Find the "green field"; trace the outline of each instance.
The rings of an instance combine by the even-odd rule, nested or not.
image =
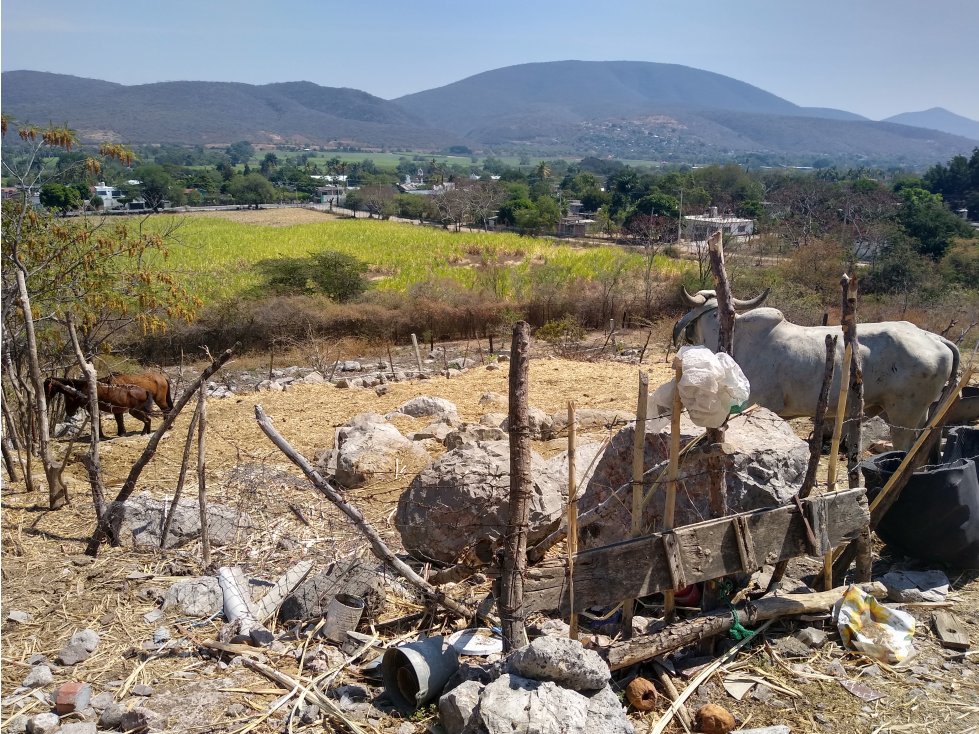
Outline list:
[[[180,276],[190,290],[206,302],[241,294],[261,283],[252,265],[265,258],[302,257],[319,251],[332,250],[351,254],[367,264],[374,288],[405,292],[415,284],[446,278],[466,288],[492,288],[499,297],[520,296],[535,283],[598,279],[613,271],[640,271],[643,267],[643,256],[614,247],[575,248],[546,239],[525,237],[509,233],[452,232],[435,228],[373,220],[336,220],[282,227],[260,226],[216,218],[187,216],[168,238],[169,257],[165,267]],[[664,257],[657,257],[656,269],[665,275],[679,272],[684,264]],[[163,230],[174,223],[166,218],[151,218],[146,226]]]

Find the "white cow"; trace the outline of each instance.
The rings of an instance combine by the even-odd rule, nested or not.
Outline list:
[[[748,311],[736,315],[733,341],[734,357],[752,386],[749,403],[762,405],[784,418],[814,416],[825,367],[825,336],[839,334],[836,353],[836,367],[826,415],[834,415],[840,388],[844,347],[841,326],[809,327],[789,323],[781,312],[773,308],[757,308],[769,294],[765,292],[751,301],[732,300],[736,311]],[[944,338],[904,321],[857,324],[863,378],[866,415],[882,414],[891,426],[891,436],[896,450],[908,450],[916,437],[916,430],[926,423],[929,409],[938,398],[947,382],[956,379],[960,356],[956,345]],[[716,352],[718,344],[718,319],[716,293],[712,290],[703,290],[692,296],[683,289],[683,297],[694,308],[680,319],[673,331],[674,344],[685,342],[706,346]]]

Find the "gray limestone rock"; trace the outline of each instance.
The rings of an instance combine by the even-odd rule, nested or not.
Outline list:
[[[45,665],[37,665],[31,667],[30,671],[23,681],[21,685],[26,688],[35,688],[47,686],[53,682],[53,674],[50,668]]]
[[[505,530],[509,506],[509,443],[504,441],[482,443],[477,446],[464,446],[445,453],[416,476],[400,498],[395,523],[407,551],[419,557],[450,563],[469,547],[481,541],[498,542]],[[529,512],[529,541],[535,542],[564,515],[562,495],[565,488],[560,476],[536,454],[532,454],[531,467],[533,483]]]
[[[67,666],[75,665],[87,659],[92,655],[81,643],[70,643],[57,654],[56,660],[59,664]]]
[[[536,639],[527,646],[512,653],[508,659],[509,671],[524,677],[544,681],[552,681],[565,688],[577,691],[595,691],[605,687],[611,676],[608,666],[595,651],[585,649],[578,640],[548,636],[543,636]]]
[[[122,503],[113,503],[110,510],[114,530],[121,542],[137,547],[159,548],[161,531],[167,514],[173,502],[156,499],[145,492]],[[255,526],[249,516],[232,507],[209,502],[207,509],[208,532],[210,543],[215,546],[222,546],[231,542],[239,531],[246,531]],[[173,548],[195,540],[200,536],[200,511],[198,503],[193,500],[180,500],[167,536],[166,547]]]
[[[431,396],[419,396],[406,402],[399,407],[396,412],[414,417],[433,416],[438,416],[457,413],[457,408],[455,404],[445,399]]]
[[[428,454],[401,434],[395,426],[387,422],[382,416],[372,413],[364,413],[356,416],[338,429],[335,446],[336,464],[335,477],[338,483],[347,488],[363,487],[378,474],[394,473],[399,460],[428,460]]]
[[[163,610],[176,609],[183,615],[193,617],[208,617],[223,610],[223,595],[217,578],[212,576],[207,576],[178,581],[169,588],[164,597]]]
[[[484,734],[600,734],[587,729],[589,699],[579,693],[561,687],[552,682],[542,682],[507,674],[486,686],[468,727],[463,731]]]
[[[98,633],[90,629],[84,629],[74,633],[70,639],[69,644],[80,644],[88,652],[94,652],[97,648],[100,641]]]
[[[586,732],[598,734],[634,734],[634,728],[628,717],[627,713],[618,697],[608,685],[589,696],[586,724]]]
[[[375,618],[382,612],[387,596],[387,581],[384,571],[357,559],[334,563],[326,571],[312,575],[300,584],[284,601],[280,608],[279,617],[282,621],[314,619],[325,615],[332,600],[337,593],[347,593],[365,600],[364,614],[368,618]]]
[[[46,712],[31,717],[28,721],[26,727],[27,734],[54,734],[58,729],[60,725],[60,719],[58,715],[52,712]]]
[[[474,679],[463,683],[442,696],[439,700],[438,706],[441,723],[447,734],[460,734],[468,725],[478,704],[480,695],[485,686]]]
[[[749,413],[733,416],[729,422],[724,441],[734,452],[723,457],[730,513],[782,505],[800,488],[808,461],[809,447],[785,421],[767,409],[757,408]],[[583,514],[603,503],[615,491],[630,484],[634,426],[630,425],[617,433],[599,460],[578,504],[579,513]],[[706,456],[695,448],[686,454],[679,473],[680,487],[675,508],[675,526],[699,522],[709,516],[709,476]],[[599,513],[596,520],[581,528],[578,547],[588,548],[611,544],[631,537],[628,503],[612,501]],[[645,489],[648,493],[668,463],[670,433],[669,418],[649,420],[645,442]],[[661,526],[665,492],[654,492],[643,513],[643,527],[654,529]],[[694,426],[684,415],[681,421],[682,446],[703,434],[703,429]]]

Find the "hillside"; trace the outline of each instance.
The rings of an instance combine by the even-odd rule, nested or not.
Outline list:
[[[923,111],[904,113],[886,119],[885,122],[907,125],[939,131],[968,138],[974,141],[979,141],[979,122],[953,113],[943,108],[937,107]]]
[[[242,139],[257,143],[295,143],[316,144],[339,143],[352,145],[433,148],[456,142],[452,135],[432,128],[395,104],[355,89],[323,87],[307,82],[293,82],[258,86],[238,83],[181,81],[129,86],[64,75],[27,71],[15,71],[2,74],[3,111],[17,120],[39,122],[68,122],[88,141],[108,140],[141,143],[227,144]]]
[[[627,159],[698,163],[750,158],[761,164],[809,164],[820,158],[847,165],[927,166],[973,150],[976,138],[962,137],[979,123],[935,110],[876,123],[844,110],[801,107],[756,87],[723,75],[678,65],[641,62],[565,61],[517,65],[482,73],[444,86],[388,101],[355,89],[324,87],[306,81],[258,85],[238,83],[179,81],[130,86],[64,75],[27,71],[3,72],[3,112],[19,121],[66,123],[78,130],[84,142],[171,143],[226,145],[234,141],[435,151],[464,144],[484,154],[529,153],[575,158],[589,155]],[[955,121],[958,136],[947,131]]]
[[[842,110],[802,107],[743,82],[719,74],[677,65],[642,62],[601,62],[565,61],[518,65],[481,73],[448,85],[396,99],[401,106],[433,126],[443,127],[485,145],[528,145],[562,154],[579,153],[635,158],[694,161],[754,153],[804,160],[819,157],[856,161],[925,164],[971,150],[972,142],[947,134],[922,134],[920,129],[874,122]]]

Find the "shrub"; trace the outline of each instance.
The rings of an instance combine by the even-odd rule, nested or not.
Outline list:
[[[586,331],[576,317],[569,314],[558,320],[549,321],[537,330],[535,337],[550,344],[566,349],[575,346],[583,340]]]
[[[265,285],[277,294],[323,294],[338,302],[347,302],[362,294],[368,285],[364,275],[367,271],[367,265],[351,255],[333,251],[323,251],[306,258],[278,258],[262,260],[255,265],[265,278]]]

